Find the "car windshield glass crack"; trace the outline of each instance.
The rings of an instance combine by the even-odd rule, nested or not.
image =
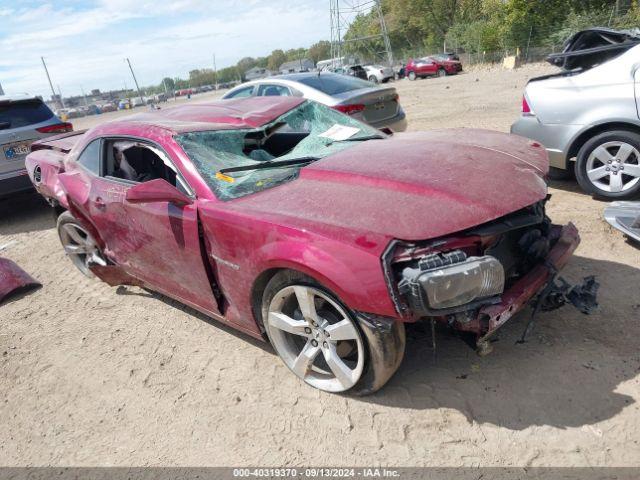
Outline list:
[[[332,109],[314,102],[307,101],[276,119],[272,122],[257,129],[227,130],[192,132],[178,135],[176,139],[219,199],[228,200],[263,190],[297,178],[299,170],[313,160],[319,159],[353,146],[353,140],[366,140],[374,138],[385,138],[384,134],[373,128]],[[353,128],[355,133],[348,139],[352,142],[337,141],[326,135],[327,131],[336,127]],[[264,168],[259,166],[271,161],[270,167],[280,162],[279,168]],[[281,162],[302,159],[306,160],[286,165]],[[226,175],[229,169],[235,169],[233,176]],[[239,171],[236,167],[247,167]]]

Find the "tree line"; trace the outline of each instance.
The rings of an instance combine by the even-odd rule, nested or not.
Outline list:
[[[557,49],[571,33],[593,26],[607,26],[613,28],[640,28],[640,8],[637,0],[380,0],[395,60],[399,61],[411,56],[424,55],[449,50],[471,53],[504,51],[513,53],[517,49],[533,46]],[[236,65],[220,69],[216,72],[212,69],[197,69],[189,72],[189,79],[165,78],[161,84],[150,89],[156,91],[170,90],[243,80],[243,73],[253,67],[262,67],[276,72],[284,62],[307,58],[316,63],[320,60],[330,58],[330,42],[322,39],[308,48],[296,48],[284,51],[280,49],[273,50],[268,56],[241,58]],[[380,34],[380,23],[376,11],[356,16],[344,36],[343,53],[367,62],[384,61],[382,38],[374,36]]]

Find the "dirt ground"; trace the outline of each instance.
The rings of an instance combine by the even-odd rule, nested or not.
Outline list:
[[[640,252],[601,219],[605,204],[582,194],[573,182],[553,183],[549,214],[557,222],[576,222],[583,242],[565,271],[572,280],[594,273],[601,283],[600,313],[586,317],[569,308],[541,315],[528,344],[515,344],[528,318],[522,313],[503,329],[492,355],[480,358],[465,343],[444,331],[439,333],[437,359],[433,359],[429,332],[420,328],[410,329],[406,356],[398,373],[382,391],[364,399],[322,393],[302,384],[286,368],[271,349],[166,298],[134,288],[115,288],[84,278],[64,256],[53,227],[52,212],[36,197],[27,195],[0,203],[0,247],[7,245],[0,255],[14,260],[43,283],[43,289],[0,306],[0,414],[2,430],[0,465],[203,466],[265,465],[516,466],[636,466],[640,464],[640,350]],[[530,65],[516,71],[477,70],[455,77],[395,83],[412,130],[445,127],[480,127],[506,131],[519,112],[521,95],[528,77],[549,72],[549,67]],[[122,114],[118,113],[74,121],[77,129]],[[192,103],[215,96],[193,97]]]

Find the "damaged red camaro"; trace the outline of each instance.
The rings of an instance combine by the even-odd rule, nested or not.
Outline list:
[[[480,346],[517,311],[545,291],[545,309],[581,292],[555,285],[554,278],[578,245],[579,237],[574,225],[553,225],[545,215],[547,158],[543,147],[515,136],[481,130],[433,131],[387,135],[332,109],[297,97],[261,97],[176,107],[136,115],[80,133],[63,135],[34,144],[26,166],[36,188],[59,211],[58,232],[66,253],[81,271],[112,284],[137,285],[156,290],[255,337],[268,339],[285,364],[306,383],[325,391],[371,393],[385,384],[400,364],[405,350],[404,323],[431,319],[474,334]]]

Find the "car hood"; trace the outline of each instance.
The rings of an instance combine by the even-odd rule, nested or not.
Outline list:
[[[301,169],[298,179],[277,187],[228,202],[224,207],[280,224],[331,236],[347,232],[353,235],[378,235],[405,240],[425,240],[457,232],[495,219],[530,205],[544,198],[547,192],[544,176],[549,168],[545,150],[537,143],[513,135],[473,129],[457,129],[395,134],[388,139],[362,142]]]

